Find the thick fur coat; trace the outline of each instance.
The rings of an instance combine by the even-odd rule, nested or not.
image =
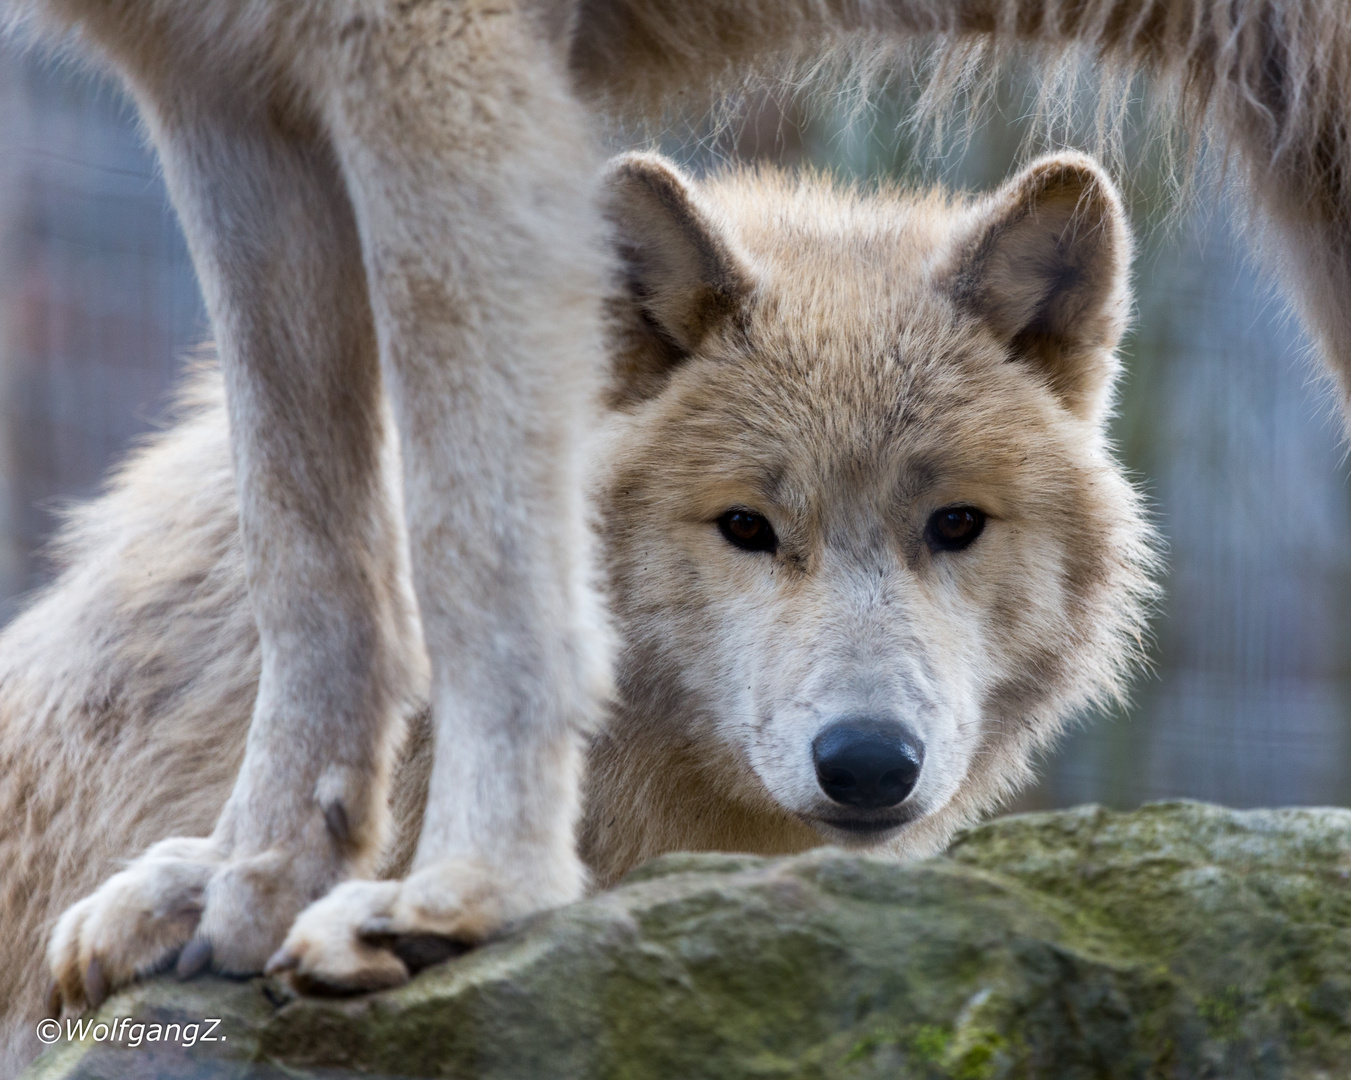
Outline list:
[[[1038,48],[1049,66],[1077,54],[1121,75],[1152,74],[1178,127],[1213,131],[1236,156],[1292,293],[1347,399],[1351,381],[1351,206],[1346,105],[1351,96],[1351,23],[1340,0],[526,0],[428,0],[7,0],[5,22],[71,40],[118,71],[142,108],[193,251],[222,356],[246,585],[258,632],[259,677],[249,736],[231,794],[207,837],[165,839],[69,911],[53,936],[54,1006],[79,1007],[173,956],[184,975],[200,969],[289,972],[297,984],[359,990],[408,978],[399,943],[429,936],[470,943],[512,919],[580,895],[587,875],[575,845],[584,747],[612,692],[610,635],[597,589],[582,489],[587,434],[597,423],[603,300],[609,269],[594,192],[596,117],[617,113],[646,115],[791,60],[835,55],[865,71],[907,40],[936,36],[958,72],[972,50]],[[419,631],[425,647],[436,746],[428,800],[409,876],[401,882],[368,882],[388,834],[387,796],[402,707],[421,677],[409,664]],[[1056,374],[1068,355],[1035,322],[1017,343],[1042,357],[1050,380],[1088,416],[1099,389]],[[971,269],[952,288],[994,325],[1026,300],[989,300],[988,278]],[[699,247],[692,264],[716,266],[710,312],[731,307],[751,265],[714,261]],[[391,416],[401,452],[402,506],[380,471]],[[1040,679],[1008,677],[1008,701],[1035,698]],[[690,294],[684,286],[653,300],[652,319]],[[1048,684],[1063,660],[1049,647],[1041,659]],[[673,347],[687,347],[699,326],[667,332]]]
[[[929,853],[1028,777],[1031,754],[1048,745],[1074,710],[1117,693],[1132,663],[1148,590],[1149,538],[1137,498],[1108,451],[1103,429],[1126,302],[1127,232],[1113,187],[1089,160],[1073,155],[1042,161],[984,200],[955,200],[940,192],[859,194],[817,178],[739,171],[695,184],[658,157],[621,158],[608,174],[616,239],[628,272],[610,301],[608,403],[593,470],[591,499],[621,645],[616,713],[589,745],[579,849],[599,887],[644,859],[674,848],[790,852],[832,840],[906,858]],[[104,497],[78,510],[58,544],[62,575],[0,638],[0,858],[9,868],[0,891],[0,966],[20,974],[0,989],[10,1065],[31,1055],[46,979],[41,945],[61,910],[164,835],[206,833],[226,800],[244,751],[262,660],[248,596],[221,381],[213,370],[193,381],[184,418],[127,462]],[[905,724],[924,749],[918,783],[900,805],[862,809],[830,799],[820,785],[811,747],[824,727],[858,715]],[[425,654],[405,658],[419,689],[399,706],[408,728],[391,790],[396,831],[381,860],[384,876],[406,873],[425,811],[432,763]],[[969,547],[946,551],[926,536],[931,518],[950,505],[981,507],[989,519]],[[780,542],[774,551],[735,547],[719,525],[731,507],[763,514]],[[391,447],[383,465],[396,491],[398,467]]]

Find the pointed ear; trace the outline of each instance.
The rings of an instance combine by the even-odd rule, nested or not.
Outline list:
[[[1069,410],[1085,419],[1102,420],[1119,366],[1113,353],[1124,330],[1130,303],[1128,276],[1131,244],[1129,230],[1118,191],[1100,166],[1084,154],[1062,153],[1035,161],[974,208],[974,225],[958,250],[949,281],[955,301],[1008,343],[1011,353],[1038,369]]]
[[[629,351],[644,353],[642,366],[672,366],[697,348],[704,337],[739,311],[754,283],[746,261],[702,204],[694,183],[673,163],[657,154],[629,153],[612,160],[606,172],[606,205],[624,274],[625,301],[632,306],[649,333],[661,339],[645,348],[631,340]]]

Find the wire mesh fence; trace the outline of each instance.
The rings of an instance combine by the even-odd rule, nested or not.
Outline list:
[[[206,333],[205,318],[185,244],[129,104],[108,83],[7,54],[0,63],[0,448],[3,526],[0,543],[0,617],[13,613],[16,596],[45,580],[40,544],[53,529],[61,502],[93,492],[107,467],[156,416],[182,355]]]

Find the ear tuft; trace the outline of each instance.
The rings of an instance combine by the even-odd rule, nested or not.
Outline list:
[[[606,175],[608,213],[613,225],[631,296],[663,336],[684,354],[693,351],[711,330],[733,315],[750,291],[753,279],[742,258],[702,205],[694,186],[674,163],[655,153],[629,153],[612,160]]]
[[[1008,343],[1011,352],[1040,370],[1055,393],[1072,412],[1087,419],[1102,419],[1118,367],[1113,353],[1124,330],[1130,302],[1128,279],[1131,242],[1122,202],[1112,181],[1095,161],[1079,153],[1062,153],[1035,161],[975,207],[975,222],[959,251],[949,284],[955,301]]]

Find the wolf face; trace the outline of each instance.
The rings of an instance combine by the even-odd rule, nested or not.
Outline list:
[[[1113,185],[1089,159],[1065,154],[1037,162],[988,198],[967,203],[936,194],[844,192],[824,180],[739,172],[696,185],[653,156],[623,158],[610,175],[634,311],[616,310],[615,422],[601,460],[612,463],[596,501],[624,654],[620,714],[592,756],[603,806],[625,805],[605,822],[590,813],[583,848],[624,848],[625,821],[681,823],[661,846],[794,848],[823,840],[922,854],[1028,777],[1028,761],[1083,704],[1116,694],[1134,657],[1148,585],[1149,529],[1103,434],[1127,304],[1128,231]]]

